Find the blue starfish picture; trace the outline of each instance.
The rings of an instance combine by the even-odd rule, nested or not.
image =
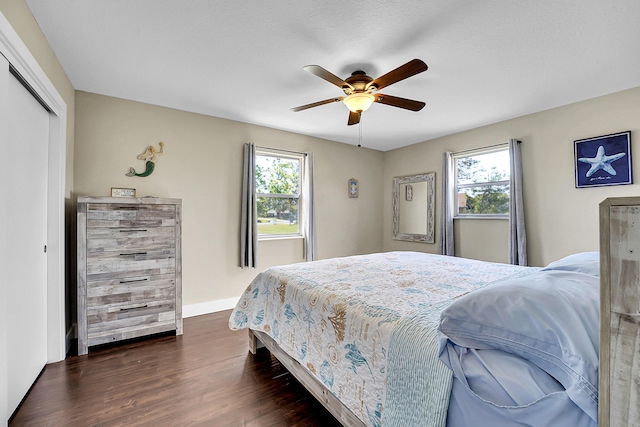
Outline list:
[[[584,163],[588,163],[591,167],[586,173],[586,177],[590,177],[597,171],[601,169],[612,175],[616,175],[617,173],[611,164],[614,161],[620,159],[626,155],[624,152],[608,156],[605,153],[604,147],[601,145],[598,149],[596,156],[593,158],[580,158],[577,160]]]
[[[628,184],[632,184],[630,131],[621,133],[574,141],[575,159],[576,187],[598,186]]]

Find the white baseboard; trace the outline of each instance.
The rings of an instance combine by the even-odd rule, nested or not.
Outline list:
[[[203,303],[194,304],[188,305],[183,306],[182,312],[183,318],[187,318],[226,310],[233,309],[241,297],[232,298],[221,300],[211,301]]]

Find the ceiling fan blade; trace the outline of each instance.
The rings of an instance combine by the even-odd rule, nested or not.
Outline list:
[[[352,112],[350,111],[349,115],[348,124],[349,126],[352,125],[358,124],[360,122],[361,114],[362,113],[356,112]]]
[[[378,93],[374,95],[375,99],[374,103],[375,102],[388,105],[405,109],[413,111],[419,111],[427,104],[421,101],[417,101]]]
[[[335,97],[337,98],[332,98],[321,101],[292,108],[290,109],[295,112],[296,112],[323,105],[328,104],[334,102],[338,102],[342,101],[345,97]]]
[[[323,68],[317,65],[310,65],[303,67],[303,69],[337,86],[342,89],[342,88],[346,87],[350,88],[354,90],[353,86],[342,79]]]
[[[366,89],[370,89],[374,85],[378,90],[390,85],[427,70],[427,65],[422,60],[414,59],[367,84]]]

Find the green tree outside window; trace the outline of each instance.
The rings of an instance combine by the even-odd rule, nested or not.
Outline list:
[[[508,149],[505,148],[497,151],[481,153],[464,157],[455,157],[456,177],[457,215],[507,215],[509,211],[509,186],[510,170]]]
[[[299,213],[301,182],[301,158],[291,157],[283,157],[265,154],[257,154],[255,175],[256,185],[258,224],[258,233],[262,236],[300,235],[299,222]]]

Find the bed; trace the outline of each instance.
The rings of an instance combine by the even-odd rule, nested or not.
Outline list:
[[[242,295],[228,322],[232,330],[248,329],[252,353],[261,342],[333,413],[343,425],[354,426],[539,426],[566,425],[590,427],[597,426],[598,374],[598,253],[575,254],[542,268],[518,266],[412,252],[392,252],[330,259],[272,268],[260,273]]]

